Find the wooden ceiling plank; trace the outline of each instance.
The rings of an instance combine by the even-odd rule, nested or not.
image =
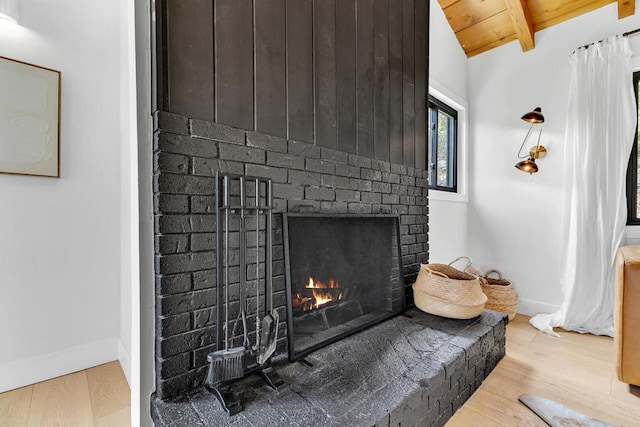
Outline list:
[[[443,10],[453,4],[458,2],[458,0],[438,0],[438,3],[440,3],[440,6]]]
[[[438,1],[440,5],[443,10],[448,7],[452,5],[457,2],[459,1],[457,0],[438,0]]]
[[[528,0],[528,7],[535,32],[547,28],[610,4],[615,0],[573,0],[569,1],[563,0]]]
[[[484,46],[489,45],[495,47],[499,45],[515,39],[515,34],[512,21],[508,10],[504,11],[456,33],[456,36],[460,44],[467,55],[471,52],[480,49]]]
[[[510,42],[517,40],[516,34],[511,35],[504,38],[489,44],[485,45],[473,50],[466,52],[467,57],[470,58],[477,55]]]
[[[480,2],[477,0],[461,0],[444,9],[444,13],[454,32],[460,31],[501,12],[507,10],[503,0],[484,0]]]
[[[634,15],[635,11],[635,0],[618,0],[618,19],[622,19]]]
[[[443,9],[449,23],[454,32],[460,31],[468,27],[506,10],[506,6],[503,0],[484,0],[479,2],[478,0],[460,0]]]
[[[635,0],[500,0],[502,6],[497,5],[498,0],[438,0],[467,57],[471,57],[514,40],[519,39],[523,52],[534,48],[536,32],[605,6],[615,2],[618,6],[619,19],[633,15],[635,11]]]
[[[523,52],[529,51],[535,47],[533,24],[527,6],[526,0],[505,0],[515,28],[515,32],[519,40]]]

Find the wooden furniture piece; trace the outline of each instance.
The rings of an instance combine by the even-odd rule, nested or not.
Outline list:
[[[617,375],[619,380],[633,385],[640,386],[640,331],[640,245],[632,245],[619,248],[616,255],[615,298],[615,321],[614,342],[615,346]]]

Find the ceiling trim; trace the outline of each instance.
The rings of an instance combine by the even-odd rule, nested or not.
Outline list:
[[[520,43],[523,52],[529,51],[535,47],[533,24],[527,7],[526,0],[505,0],[507,8],[513,20],[516,35]],[[634,0],[618,0],[621,1],[636,1]]]

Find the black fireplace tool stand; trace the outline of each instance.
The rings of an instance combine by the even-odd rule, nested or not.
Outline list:
[[[229,416],[234,415],[241,411],[243,407],[240,401],[236,398],[231,389],[229,384],[221,384],[214,386],[209,385],[205,383],[205,388],[215,396],[220,403],[223,409],[227,412]]]
[[[214,395],[221,405],[223,409],[227,412],[229,416],[239,413],[243,408],[242,404],[233,392],[231,387],[232,383],[225,383],[214,386],[205,384],[205,388]],[[277,392],[285,383],[284,381],[273,367],[269,366],[270,367],[259,367],[252,371],[245,372],[245,376],[251,374],[255,374],[261,377],[267,386]]]
[[[256,262],[259,267],[260,257],[258,248],[261,215],[265,218],[264,241],[265,265],[265,281],[272,279],[268,275],[272,275],[272,215],[273,207],[272,184],[271,179],[216,173],[215,177],[216,197],[216,312],[217,316],[216,329],[216,341],[218,350],[224,348],[224,331],[230,327],[230,322],[225,322],[225,311],[230,308],[224,303],[223,294],[224,286],[229,286],[228,279],[229,259],[225,242],[229,242],[230,230],[222,226],[230,221],[223,221],[223,218],[231,218],[240,220],[239,241],[240,286],[245,286],[246,267],[246,257],[245,218],[252,216],[256,219]],[[216,397],[225,411],[231,416],[243,410],[242,402],[235,396],[231,387],[235,379],[214,384],[205,384],[206,389]],[[271,365],[269,359],[264,365],[252,364],[245,368],[243,377],[252,374],[259,375],[270,388],[277,391],[284,385],[284,381]],[[247,185],[253,189],[253,194],[248,196]],[[259,306],[256,306],[256,318],[260,315]],[[265,287],[265,301],[269,296]],[[256,292],[256,299],[260,298],[259,292]],[[242,322],[246,322],[244,312]],[[232,194],[237,187],[237,194]],[[259,276],[255,278],[259,283]]]

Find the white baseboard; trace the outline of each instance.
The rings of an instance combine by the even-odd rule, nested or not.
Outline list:
[[[532,316],[543,313],[552,313],[556,312],[560,310],[560,306],[532,300],[520,299],[519,304],[517,309],[517,313]]]
[[[120,338],[118,341],[118,359],[125,376],[128,384],[131,389],[131,358],[130,354]]]
[[[74,347],[64,350],[37,356],[30,358],[0,363],[0,392],[7,391],[82,370],[118,359],[118,337]]]

